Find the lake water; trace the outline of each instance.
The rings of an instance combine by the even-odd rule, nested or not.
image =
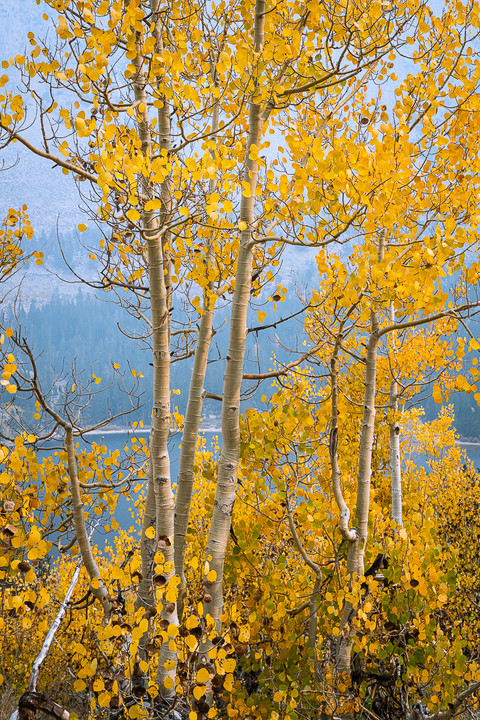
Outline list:
[[[131,446],[132,437],[143,438],[148,442],[148,430],[137,430],[129,432],[122,432],[94,433],[88,435],[88,441],[105,445],[110,452],[118,449],[121,455],[125,454],[125,446]],[[115,513],[116,520],[122,528],[128,529],[139,515],[138,511],[134,506],[136,496],[126,498],[122,496],[119,501]],[[171,473],[172,481],[175,482],[177,477],[180,451],[181,434],[172,435],[169,445],[170,449]],[[470,443],[461,443],[460,446],[465,450],[467,455],[473,462],[476,469],[480,471],[480,444]],[[107,538],[104,528],[104,523],[100,522],[92,540],[100,546],[104,546]],[[220,436],[220,431],[203,431],[206,449],[211,449],[213,440]],[[418,456],[412,455],[411,459],[425,467],[428,459],[424,456]],[[46,450],[38,455],[46,455],[50,453]],[[106,518],[105,523],[109,521]]]
[[[144,438],[148,444],[149,430],[137,428],[133,431],[110,431],[102,433],[90,433],[86,436],[86,440],[78,439],[79,448],[88,448],[91,443],[95,443],[106,446],[108,455],[112,453],[118,449],[121,456],[125,457],[125,446],[131,448],[133,438]],[[119,498],[115,512],[115,518],[121,528],[126,529],[130,528],[139,517],[139,513],[135,506],[136,494],[128,498],[122,495]],[[170,439],[169,446],[172,483],[176,482],[179,464],[181,433],[173,433]],[[93,535],[93,542],[101,547],[105,545],[107,538],[105,527],[109,528],[108,523],[110,519],[108,515],[100,521]],[[220,435],[220,431],[205,431],[201,433],[205,440],[205,446],[207,450],[213,449],[213,443]],[[39,457],[45,457],[52,454],[52,449],[46,448],[38,453]],[[146,488],[146,480],[133,484],[137,486],[142,483]],[[57,441],[54,448],[58,450],[59,443]],[[54,557],[57,552],[53,551]]]
[[[467,456],[474,464],[475,469],[480,473],[480,443],[463,443],[459,442],[458,444],[460,448],[464,450]],[[413,452],[410,457],[412,461],[425,468],[427,468],[428,456],[418,454]]]
[[[469,458],[474,464],[477,472],[480,472],[480,444],[474,443],[460,443],[460,446],[465,449],[466,453]]]

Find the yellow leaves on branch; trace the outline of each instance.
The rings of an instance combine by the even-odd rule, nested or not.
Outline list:
[[[33,230],[27,212],[27,206],[24,204],[20,210],[10,208],[0,227],[0,282],[15,271],[19,266],[24,258],[24,251],[22,245],[22,239],[25,238],[29,240],[33,238]],[[43,257],[43,253],[37,253],[37,257]]]
[[[467,242],[466,217],[474,217],[475,180],[464,183],[460,169],[474,142],[474,66],[467,93],[461,82],[468,62],[460,61],[450,99],[465,100],[468,111],[444,116],[445,99],[437,97],[452,58],[422,51],[421,73],[410,73],[399,88],[391,111],[368,88],[369,77],[354,77],[367,47],[372,58],[409,12],[420,33],[403,38],[407,45],[424,44],[431,25],[403,4],[356,6],[340,1],[332,17],[326,4],[312,3],[308,9],[283,1],[266,12],[263,50],[256,55],[251,49],[252,11],[248,4],[213,3],[206,25],[197,8],[178,6],[174,24],[166,14],[161,44],[143,2],[66,2],[54,0],[59,51],[49,56],[32,36],[29,60],[14,58],[33,77],[62,83],[87,102],[49,109],[53,122],[60,120],[68,139],[58,139],[58,155],[98,179],[98,217],[116,228],[99,249],[118,258],[118,282],[141,280],[148,233],[142,233],[146,221],[165,231],[176,279],[192,281],[192,307],[201,316],[219,288],[232,289],[240,237],[247,242],[273,223],[299,246],[356,238],[349,264],[327,251],[317,258],[322,281],[306,325],[312,347],[330,334],[332,319],[352,310],[351,321],[367,328],[373,306],[385,312],[393,301],[399,317],[419,317],[447,301],[437,281],[462,265],[460,249]],[[203,542],[213,500],[213,459],[200,451],[195,466],[196,493],[186,569],[191,589],[184,627],[168,622],[165,604],[177,601],[175,582],[164,581],[172,569],[158,557],[148,616],[134,605],[139,566],[132,539],[124,534],[100,557],[101,573],[112,596],[118,592],[126,607],[105,624],[89,609],[92,636],[83,637],[82,618],[74,612],[64,640],[77,665],[76,692],[92,687],[102,708],[110,702],[94,653],[113,666],[131,637],[132,657],[124,662],[130,673],[139,644],[151,627],[152,641],[171,642],[197,702],[203,698],[209,680],[227,696],[231,717],[294,717],[303,695],[317,713],[324,700],[312,678],[306,615],[298,608],[312,597],[313,577],[294,543],[286,518],[287,499],[292,502],[294,521],[303,548],[322,569],[323,588],[308,618],[317,620],[314,641],[324,648],[340,633],[339,620],[345,599],[354,605],[358,657],[388,667],[398,655],[395,632],[402,638],[402,664],[412,688],[426,682],[421,669],[433,667],[432,676],[451,678],[450,656],[433,613],[454,595],[447,561],[428,508],[428,478],[405,474],[406,529],[391,526],[386,487],[388,421],[385,414],[377,419],[371,523],[375,529],[372,552],[389,550],[388,585],[368,581],[368,598],[357,585],[347,593],[345,566],[339,550],[328,450],[330,389],[299,369],[276,387],[267,412],[247,411],[242,430],[242,483],[233,516],[239,540],[228,550],[223,578],[207,567],[202,575]],[[7,467],[2,479],[8,511],[6,566],[13,579],[19,577],[22,550],[30,562],[41,558],[47,545],[42,535],[52,519],[65,522],[65,457],[40,464],[27,446],[28,436],[1,457]],[[355,475],[358,469],[358,409],[362,403],[364,337],[342,337],[346,354],[340,402],[339,464],[348,505],[356,503]],[[87,509],[115,511],[117,495],[95,495],[91,487],[99,479],[108,486],[116,460],[97,447],[77,455]],[[269,143],[247,144],[249,99],[271,110],[265,131],[284,135],[277,157],[261,155]],[[11,210],[3,231],[2,274],[13,273],[22,258],[17,230],[28,237],[28,224]],[[225,582],[224,632],[219,640],[210,617],[200,623],[209,593],[194,597],[197,582]],[[234,693],[236,663],[247,669],[265,669],[267,689],[260,702]],[[343,48],[348,38],[345,88],[314,85],[327,71],[323,66],[334,45]],[[414,376],[415,360],[391,354],[378,360],[379,384],[386,393],[389,368]],[[24,118],[23,98],[6,90],[1,98],[2,125],[9,128]],[[278,248],[260,243],[254,266],[270,282]],[[449,386],[443,377],[434,384],[433,399],[440,404],[453,386],[472,392],[471,381],[461,374]],[[26,620],[29,597],[7,586],[12,619]],[[394,57],[367,66],[375,83],[396,78],[388,64]],[[167,109],[179,146],[166,150],[160,120]],[[256,201],[254,223],[235,214],[242,199]],[[14,393],[15,358],[7,357],[1,380]],[[139,64],[147,101],[131,102]],[[191,654],[207,639],[208,667],[199,668]],[[274,308],[287,297],[281,283],[268,294]],[[388,230],[384,260],[377,259],[380,228]],[[57,584],[64,588],[70,565],[59,563]],[[463,639],[450,626],[454,661]],[[463,9],[459,2],[448,21],[454,32]],[[432,211],[435,215],[421,242],[417,232]],[[323,346],[312,359],[320,365],[330,359]],[[420,357],[422,345],[413,338],[407,348]],[[212,133],[213,109],[219,109],[219,132]],[[442,360],[430,349],[428,356],[436,370]],[[221,27],[225,30],[221,39],[203,27]],[[436,37],[450,37],[448,26],[437,28]],[[407,123],[418,121],[419,142]],[[154,541],[156,528],[148,527],[144,536]],[[324,687],[335,685],[326,668]],[[461,151],[448,135],[462,137]],[[164,687],[173,688],[176,679],[167,676]],[[468,350],[479,351],[479,342],[473,339]],[[39,619],[35,642],[42,636]],[[404,639],[413,636],[416,650]],[[136,705],[129,717],[142,714]]]

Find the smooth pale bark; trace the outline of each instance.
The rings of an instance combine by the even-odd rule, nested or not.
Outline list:
[[[152,322],[153,376],[153,404],[150,440],[150,471],[148,476],[147,499],[151,504],[144,516],[142,531],[142,559],[148,564],[142,567],[142,574],[152,590],[154,597],[152,556],[158,548],[163,556],[163,564],[170,563],[173,569],[173,535],[174,499],[171,484],[168,439],[171,421],[170,400],[170,350],[168,296],[164,258],[163,230],[153,210],[148,212],[143,209],[141,215],[143,235],[146,241]],[[135,70],[133,85],[137,107],[144,108],[138,119],[138,127],[143,157],[148,161],[152,154],[152,143],[147,106],[147,99],[141,47],[137,44],[137,55],[134,60]],[[171,641],[167,639],[160,647],[157,679],[162,697],[172,697],[175,692],[174,685],[175,667],[167,671],[164,664],[168,660],[175,660],[176,655],[175,648],[170,645]],[[145,533],[152,519],[152,484],[155,501],[155,540],[159,547],[148,544]],[[177,623],[176,604],[163,601],[161,613],[169,622]],[[141,181],[142,195],[148,200],[153,199],[153,191],[144,175]],[[161,134],[160,141],[168,151],[170,141],[169,135]],[[164,116],[168,110],[164,108],[160,130],[162,134],[169,125]],[[168,583],[174,571],[165,571],[163,575]],[[163,207],[161,218],[163,227],[168,220]],[[167,676],[171,677],[170,687],[165,687],[164,682]],[[145,598],[143,585],[140,603]]]
[[[177,487],[174,524],[174,544],[175,572],[180,578],[179,594],[177,606],[179,620],[182,620],[186,583],[184,565],[186,541],[194,479],[194,468],[196,446],[200,424],[204,395],[204,384],[210,345],[213,334],[212,330],[214,313],[214,304],[213,283],[209,282],[204,294],[203,313],[200,320],[186,410],[182,435]],[[215,134],[218,130],[219,106],[217,102],[213,111],[211,131]],[[211,242],[206,258],[206,272],[208,273],[213,261]],[[218,180],[212,179],[209,183],[209,193],[214,193]]]
[[[157,542],[156,537],[148,538],[145,532],[148,528],[156,526],[156,501],[154,489],[152,469],[150,464],[148,474],[147,487],[142,524],[142,534],[140,543],[142,566],[142,577],[138,589],[136,607],[142,606],[153,615],[155,604],[155,597],[152,591],[152,570],[154,566],[154,558]],[[143,638],[143,642],[139,643],[142,649],[146,638]]]
[[[172,181],[170,172],[160,186],[160,195],[161,205],[159,217],[160,225],[165,230],[162,234],[163,274],[163,281],[165,288],[165,303],[167,313],[166,317],[168,340],[169,346],[171,338],[171,320],[172,296],[173,292],[171,276],[171,233],[167,226],[172,216]],[[170,152],[172,145],[170,111],[168,100],[162,95],[162,106],[157,110],[158,144],[156,152]],[[159,55],[163,54],[164,46],[162,35],[162,26],[161,11],[159,5],[159,0],[150,0],[150,6],[154,25],[153,32],[155,39],[155,52]]]
[[[91,582],[91,592],[102,604],[105,614],[110,613],[112,607],[107,590],[100,577],[100,572],[92,552],[90,541],[86,528],[84,507],[78,475],[75,454],[73,430],[71,426],[65,425],[65,436],[67,455],[67,468],[70,480],[76,541],[79,547],[82,560]]]
[[[89,576],[90,582],[95,581],[91,587],[91,591],[95,598],[99,600],[102,605],[105,615],[110,614],[112,607],[108,593],[100,577],[100,573],[92,552],[91,545],[85,522],[85,514],[75,454],[73,427],[51,407],[47,403],[38,383],[36,365],[31,351],[27,348],[27,353],[32,364],[34,374],[31,382],[35,397],[41,406],[65,432],[65,446],[67,454],[67,470],[70,481],[70,488],[72,499],[72,514],[75,532],[75,539],[79,547],[82,562]]]
[[[356,521],[355,529],[356,538],[349,543],[347,555],[347,571],[350,583],[354,579],[364,575],[364,558],[368,534],[369,505],[370,501],[371,471],[375,424],[376,377],[377,371],[377,352],[380,335],[377,311],[373,304],[371,312],[371,330],[367,348],[365,376],[364,404],[359,449],[359,462],[357,480],[357,500],[355,517]],[[346,602],[342,611],[341,632],[337,648],[337,669],[341,675],[349,675],[351,667],[351,656],[353,644],[353,635],[351,625],[352,614],[355,610],[350,602]],[[378,256],[379,263],[384,257],[385,232],[381,231],[379,239]]]
[[[398,404],[397,400],[398,390],[396,380],[392,379],[389,395],[389,406],[392,416],[392,421],[390,425],[390,432],[389,436],[390,448],[391,493],[391,518],[396,521],[398,526],[403,526],[402,509],[402,490],[401,467],[400,436],[401,429],[398,421],[396,417],[398,412]],[[391,323],[395,323],[394,307],[392,302],[390,309],[390,319]]]
[[[338,437],[338,382],[336,364],[339,345],[337,341],[330,364],[331,402],[331,421],[329,445],[329,451],[331,467],[332,487],[335,499],[339,512],[339,529],[342,536],[346,541],[353,542],[357,537],[357,532],[349,527],[350,511],[344,499],[341,487],[341,482],[337,451]]]
[[[33,692],[37,690],[37,684],[40,668],[43,662],[47,656],[53,641],[55,635],[60,625],[79,578],[80,573],[82,566],[78,564],[66,593],[55,618],[49,630],[39,653],[33,664],[28,686],[28,691]]]
[[[253,258],[251,234],[254,218],[254,206],[258,172],[258,161],[250,158],[250,149],[252,145],[260,146],[265,117],[262,113],[261,106],[255,102],[256,81],[250,104],[249,127],[244,178],[249,185],[249,198],[242,194],[240,219],[247,227],[241,232],[230,326],[230,335],[222,398],[222,448],[219,463],[217,486],[210,531],[207,544],[204,582],[211,600],[204,608],[204,612],[213,618],[219,632],[221,627],[220,618],[223,606],[223,570],[231,523],[231,518],[236,495],[237,474],[240,451],[240,430],[239,426],[240,400],[247,328],[246,322],[250,295]],[[258,57],[262,51],[264,39],[265,9],[265,0],[256,0],[255,8],[254,53]],[[216,578],[213,582],[207,579],[208,571],[215,571]],[[208,651],[208,643],[202,649],[203,654]]]
[[[194,480],[194,466],[196,447],[203,403],[204,383],[210,344],[212,336],[213,310],[208,307],[201,317],[195,352],[182,437],[177,487],[174,526],[174,545],[175,567],[176,573],[181,579],[178,604],[178,615],[181,620],[183,612],[183,601],[186,590],[184,567],[186,540]]]
[[[368,526],[371,476],[371,465],[373,446],[375,422],[376,372],[377,350],[379,338],[378,331],[378,323],[376,313],[372,311],[372,330],[367,349],[364,406],[361,431],[357,483],[356,528],[356,538],[349,543],[347,557],[347,572],[350,579],[354,579],[364,574],[364,557],[368,534]],[[351,665],[351,655],[353,643],[351,628],[351,618],[354,608],[350,602],[346,602],[343,609],[341,624],[341,634],[337,650],[337,668],[340,673],[349,673]]]

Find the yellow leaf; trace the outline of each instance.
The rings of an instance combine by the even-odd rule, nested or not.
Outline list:
[[[101,692],[98,697],[98,703],[100,707],[108,707],[110,703],[111,695],[109,692]]]
[[[198,700],[205,694],[206,690],[205,686],[196,686],[193,691],[194,698]]]
[[[145,536],[150,539],[153,539],[155,536],[155,531],[154,527],[150,526],[145,532]]]
[[[229,673],[233,672],[236,666],[236,662],[235,660],[230,658],[231,659],[225,659],[223,663],[223,667],[225,671],[225,672]]]
[[[145,208],[143,209],[148,212],[157,209],[161,207],[161,202],[159,199],[155,198],[154,200],[150,200],[145,204]]]
[[[210,677],[210,675],[209,671],[205,668],[200,668],[197,673],[196,676],[196,682],[200,683],[204,683],[208,681]]]
[[[87,228],[85,224],[79,224],[78,226],[78,230],[81,232],[85,232]]]
[[[247,223],[243,221],[241,221],[238,223],[238,227],[241,232],[247,228]]]
[[[132,208],[125,214],[127,214],[127,218],[132,222],[136,222],[140,219],[141,215],[139,211],[134,208]]]

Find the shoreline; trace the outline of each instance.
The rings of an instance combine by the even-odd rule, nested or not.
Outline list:
[[[129,435],[149,434],[151,430],[150,426],[141,428],[115,428],[102,430],[102,429],[91,430],[83,432],[82,434],[88,436],[98,436],[122,434]],[[217,433],[221,434],[221,428],[215,427],[201,427],[198,433]],[[172,434],[181,434],[181,431],[172,431]]]

